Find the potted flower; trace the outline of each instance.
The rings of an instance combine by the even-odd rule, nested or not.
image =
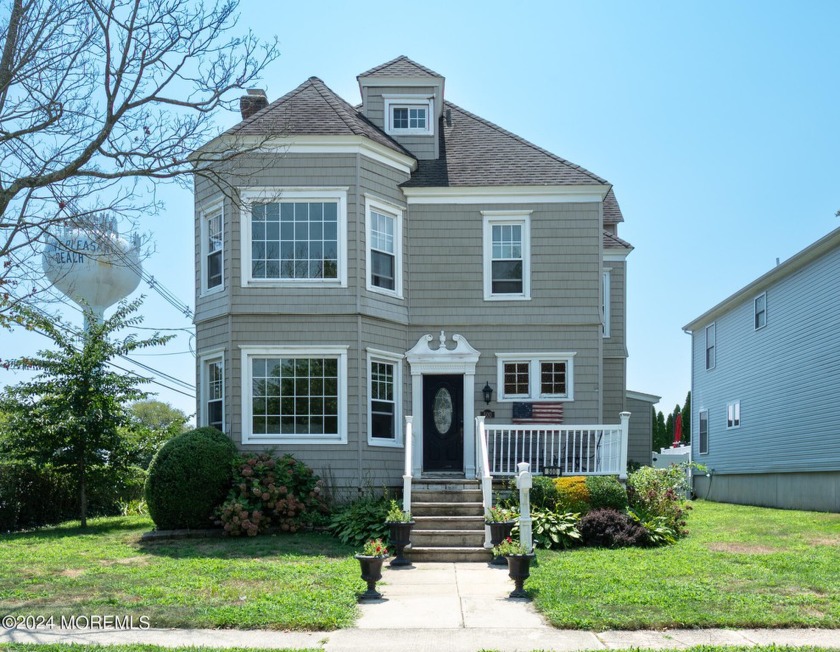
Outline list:
[[[504,540],[510,536],[518,513],[514,510],[497,506],[494,506],[485,511],[485,524],[490,527],[490,542],[493,547],[497,546]],[[494,556],[489,564],[503,566],[507,563],[502,556]]]
[[[392,567],[411,565],[411,562],[403,556],[403,552],[406,547],[410,545],[410,534],[415,523],[410,512],[402,510],[400,506],[396,500],[391,500],[389,509],[386,516],[385,523],[389,526],[390,532],[390,543],[395,549],[395,556],[388,565]]]
[[[508,597],[515,598],[527,598],[528,596],[523,587],[524,582],[530,575],[530,566],[531,560],[535,558],[535,554],[531,551],[526,550],[524,546],[518,541],[513,540],[511,537],[508,537],[493,549],[495,555],[505,557],[508,563],[509,577],[515,581],[515,590],[510,593]]]
[[[367,582],[367,591],[360,595],[360,599],[364,600],[369,599],[378,599],[382,597],[381,593],[376,591],[376,582],[382,578],[382,566],[385,559],[389,554],[385,545],[381,539],[370,539],[363,546],[361,553],[355,555],[355,558],[360,561],[361,571],[361,578]]]

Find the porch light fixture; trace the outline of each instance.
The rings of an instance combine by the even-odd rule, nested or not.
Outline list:
[[[490,403],[492,399],[493,390],[487,381],[485,385],[482,391],[484,400],[486,404]]]

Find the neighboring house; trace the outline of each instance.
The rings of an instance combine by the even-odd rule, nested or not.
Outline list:
[[[718,501],[788,508],[840,512],[840,427],[836,418],[840,397],[840,313],[840,229],[836,230],[776,267],[684,327],[692,335],[692,460],[708,467],[708,475],[695,474],[694,488],[699,497]]]
[[[628,461],[641,466],[648,466],[652,464],[653,422],[653,406],[659,402],[660,396],[627,390],[626,395],[626,410],[632,414],[629,423],[629,436]]]
[[[258,90],[242,100],[243,120],[201,151],[220,146],[260,147],[219,172],[222,184],[196,177],[197,302],[199,422],[224,429],[243,450],[269,449],[293,453],[340,487],[399,485],[403,472],[405,415],[413,415],[415,475],[443,472],[476,476],[475,417],[488,408],[496,413],[487,424],[547,415],[566,424],[617,424],[626,405],[625,258],[633,248],[616,234],[623,217],[609,182],[447,101],[442,76],[401,56],[357,76],[363,102],[355,108],[314,77],[270,104]],[[489,386],[494,395],[486,405],[482,390]]]

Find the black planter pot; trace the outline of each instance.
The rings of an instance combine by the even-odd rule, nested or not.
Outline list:
[[[410,545],[410,534],[412,529],[415,524],[415,520],[408,522],[386,522],[390,530],[390,544],[395,548],[395,556],[388,565],[394,567],[406,566],[411,565],[411,561],[403,556],[404,548]]]
[[[509,537],[516,521],[492,522],[485,522],[490,528],[490,533],[491,545],[495,547],[508,537]],[[490,563],[491,565],[504,566],[506,562],[503,556],[494,556]]]
[[[515,590],[510,593],[508,597],[515,598],[527,598],[529,597],[523,587],[524,582],[530,575],[530,564],[536,555],[532,553],[527,555],[514,555],[506,556],[509,572],[509,577],[515,581]]]
[[[382,598],[382,594],[376,591],[375,583],[382,578],[382,567],[385,557],[377,556],[355,555],[355,558],[360,561],[361,571],[361,578],[367,582],[367,591],[360,595],[359,600],[369,600]]]

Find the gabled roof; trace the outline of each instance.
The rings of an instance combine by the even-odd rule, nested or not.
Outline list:
[[[733,308],[739,306],[745,301],[752,299],[772,285],[789,276],[828,253],[840,247],[840,228],[837,228],[819,240],[794,255],[730,296],[682,328],[687,332],[694,332],[707,325]]]
[[[603,224],[616,224],[624,221],[622,213],[612,188],[610,188],[603,201]]]
[[[256,136],[335,135],[351,135],[362,136],[412,158],[412,154],[365,118],[362,114],[331,90],[318,77],[310,77],[306,82],[227,131],[225,135],[243,136],[250,135]]]
[[[417,63],[403,55],[373,68],[357,76],[357,79],[370,76],[383,77],[422,77],[424,76],[442,78],[441,75]]]
[[[444,102],[444,115],[439,122],[440,158],[435,160],[419,160],[417,172],[402,187],[513,186],[573,185],[609,185],[604,179],[529,142],[524,139],[449,102]]]

